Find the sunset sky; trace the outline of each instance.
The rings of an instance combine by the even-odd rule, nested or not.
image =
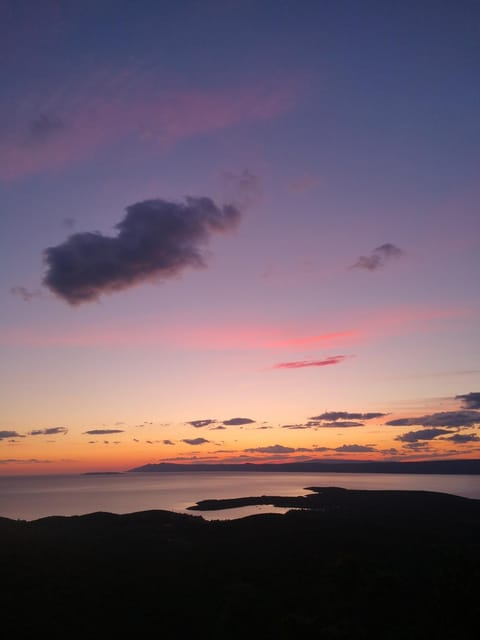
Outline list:
[[[395,460],[480,457],[480,82],[480,5],[477,1],[235,0],[166,2],[162,0],[10,0],[0,3],[0,192],[1,196],[0,345],[0,475],[120,470],[159,461],[232,462],[328,459]]]

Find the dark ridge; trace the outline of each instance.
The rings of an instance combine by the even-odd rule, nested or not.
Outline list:
[[[261,496],[244,500],[282,500],[309,508],[292,509],[283,515],[265,514],[227,521],[208,521],[199,516],[154,510],[122,515],[102,512],[73,517],[51,517],[29,522],[0,518],[0,568],[2,579],[2,631],[5,637],[32,638],[45,630],[51,638],[97,638],[136,637],[150,628],[159,637],[175,640],[206,630],[210,640],[243,640],[248,636],[276,640],[312,638],[339,640],[474,639],[480,612],[478,589],[480,577],[480,501],[431,492],[377,491],[354,491],[331,487],[311,487],[312,494],[295,498]]]
[[[445,474],[476,475],[480,474],[480,459],[467,459],[465,460],[437,460],[404,462],[390,461],[367,461],[363,462],[339,460],[325,462],[319,461],[280,463],[254,463],[232,464],[225,463],[213,464],[206,463],[200,464],[186,464],[168,463],[148,464],[128,470],[131,472],[199,472],[205,471],[242,472],[297,472],[364,473],[420,474]]]

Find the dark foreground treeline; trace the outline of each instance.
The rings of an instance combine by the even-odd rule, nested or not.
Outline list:
[[[480,501],[422,492],[375,492],[322,489],[308,509],[280,515],[259,515],[232,521],[205,521],[200,517],[155,510],[122,516],[103,513],[71,518],[55,517],[29,522],[0,519],[1,633],[4,638],[34,638],[41,634],[51,638],[183,638],[205,636],[210,639],[296,638],[371,640],[477,639],[479,626],[480,530]]]

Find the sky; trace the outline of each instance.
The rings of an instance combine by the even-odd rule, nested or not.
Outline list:
[[[220,1],[6,0],[0,3],[0,254],[0,474],[46,474],[129,469],[151,462],[282,462],[298,460],[417,460],[480,457],[480,118],[480,4],[474,0],[385,2],[378,0],[224,0]]]

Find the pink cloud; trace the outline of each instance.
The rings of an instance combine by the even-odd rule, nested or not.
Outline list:
[[[315,332],[304,327],[298,328],[269,325],[227,324],[190,324],[180,321],[174,325],[145,324],[140,321],[136,325],[123,324],[117,319],[114,324],[89,326],[82,322],[68,328],[54,327],[0,327],[0,344],[43,346],[126,346],[170,346],[183,349],[214,350],[272,350],[335,349],[375,340],[386,335],[400,335],[413,331],[423,330],[434,331],[443,329],[443,321],[478,315],[478,311],[473,309],[424,309],[405,307],[378,311],[349,318],[348,322],[357,327],[340,331]],[[345,325],[345,319],[335,319],[336,324]]]
[[[33,174],[62,169],[123,141],[149,148],[153,152],[163,150],[180,139],[219,130],[242,123],[273,118],[290,109],[295,100],[296,89],[287,83],[281,87],[255,86],[239,88],[178,90],[162,89],[157,78],[141,76],[137,78],[129,71],[118,75],[100,73],[76,86],[55,93],[45,90],[45,95],[32,96],[29,100],[23,100],[21,108],[11,109],[11,116],[4,119],[4,127],[0,134],[0,180],[14,180]],[[57,123],[57,127],[43,128],[41,137],[37,124],[41,118]]]
[[[359,337],[358,331],[351,331],[300,336],[293,335],[293,331],[277,327],[217,326],[194,327],[177,325],[173,326],[120,326],[90,327],[82,325],[69,330],[63,330],[20,328],[0,328],[0,344],[20,344],[34,346],[133,346],[164,345],[192,349],[232,350],[239,349],[281,349],[295,347],[331,347],[353,341]]]
[[[293,369],[309,367],[321,367],[325,366],[338,364],[342,362],[350,356],[343,355],[339,355],[337,356],[331,356],[326,358],[322,360],[313,360],[286,362],[276,364],[273,368],[276,369]]]

